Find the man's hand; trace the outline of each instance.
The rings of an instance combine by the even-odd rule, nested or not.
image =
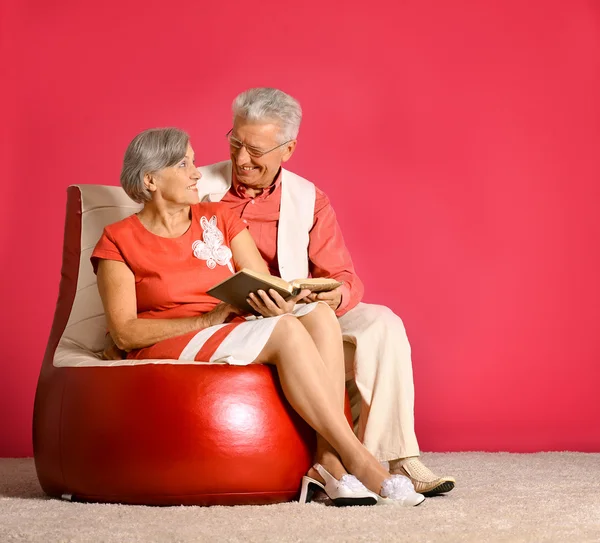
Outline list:
[[[311,293],[307,296],[306,300],[311,302],[322,301],[328,304],[334,311],[338,309],[342,299],[341,286],[335,289],[330,291],[318,293]]]
[[[273,289],[269,289],[269,294],[262,290],[258,290],[257,293],[251,293],[247,301],[252,308],[264,317],[268,317],[277,316],[292,312],[294,305],[305,298],[311,291],[307,289],[303,290],[297,295],[285,301],[278,292]]]

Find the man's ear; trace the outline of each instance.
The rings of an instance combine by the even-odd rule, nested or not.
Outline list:
[[[297,142],[297,140],[292,140],[286,144],[284,154],[283,152],[282,158],[282,162],[286,162],[290,159],[293,154],[294,153]]]
[[[143,180],[144,182],[145,188],[151,192],[156,191],[157,188],[154,179],[150,173],[146,173]]]

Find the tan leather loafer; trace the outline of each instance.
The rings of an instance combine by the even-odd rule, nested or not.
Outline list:
[[[397,466],[391,466],[390,473],[404,475],[410,479],[414,485],[415,491],[426,496],[431,496],[451,491],[454,487],[456,482],[453,477],[440,477],[435,474],[428,468],[417,458],[413,457],[402,461],[401,466],[399,460]]]

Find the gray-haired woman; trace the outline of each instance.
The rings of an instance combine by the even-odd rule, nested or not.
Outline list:
[[[145,205],[141,211],[106,228],[91,257],[110,332],[116,344],[131,359],[173,358],[244,365],[262,363],[275,365],[285,394],[291,405],[322,437],[314,466],[303,480],[301,501],[309,501],[314,487],[322,487],[337,504],[373,504],[378,502],[415,505],[423,500],[406,477],[389,474],[363,446],[350,429],[343,412],[344,384],[342,338],[337,320],[332,310],[324,303],[308,303],[293,307],[309,293],[305,291],[285,302],[275,291],[254,293],[248,302],[265,318],[246,321],[233,306],[218,302],[206,293],[209,288],[243,267],[268,274],[268,270],[243,222],[219,203],[199,203],[197,184],[202,179],[194,163],[194,152],[185,133],[174,128],[148,130],[135,137],[126,151],[121,178],[122,187],[132,199]]]

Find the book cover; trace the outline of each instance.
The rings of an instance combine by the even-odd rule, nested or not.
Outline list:
[[[219,283],[206,292],[208,294],[220,300],[235,306],[252,314],[256,313],[246,301],[250,293],[262,290],[268,293],[269,289],[274,289],[286,300],[300,292],[304,287],[316,292],[331,290],[343,284],[332,279],[308,279],[298,280],[290,283],[278,277],[268,275],[246,269],[242,269],[230,277]]]

